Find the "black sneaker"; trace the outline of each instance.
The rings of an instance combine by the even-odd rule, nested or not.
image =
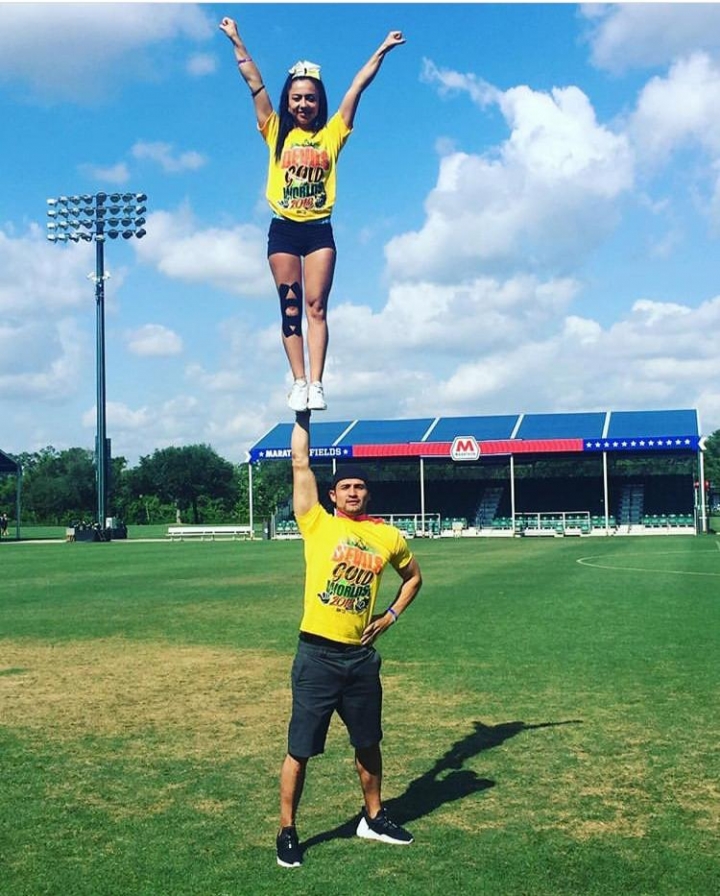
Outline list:
[[[281,829],[276,841],[277,853],[277,863],[281,866],[289,868],[302,866],[302,855],[296,830],[294,826],[289,826]]]
[[[356,832],[357,836],[367,839],[371,839],[397,845],[407,845],[413,842],[414,838],[410,833],[389,819],[384,806],[375,818],[371,819],[364,808]]]

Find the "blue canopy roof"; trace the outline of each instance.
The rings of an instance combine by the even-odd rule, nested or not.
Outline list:
[[[0,451],[0,474],[10,473],[11,474],[18,474],[21,470],[21,466],[14,458],[2,451]]]
[[[455,459],[472,459],[482,455],[537,454],[598,452],[697,451],[700,439],[698,412],[692,409],[645,411],[617,411],[420,418],[387,420],[311,421],[311,457],[319,460],[348,459],[353,457],[406,459],[424,457]],[[278,423],[249,450],[250,462],[289,458],[292,423]]]

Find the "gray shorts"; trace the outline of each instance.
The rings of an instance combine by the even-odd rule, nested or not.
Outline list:
[[[301,636],[291,672],[292,692],[292,710],[288,732],[288,753],[297,758],[307,758],[324,752],[327,733],[332,715],[336,711],[346,726],[352,746],[356,749],[365,749],[382,741],[381,717],[382,709],[382,687],[380,678],[381,658],[375,649],[370,647],[313,643],[303,640]]]

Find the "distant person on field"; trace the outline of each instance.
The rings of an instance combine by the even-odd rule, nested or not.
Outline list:
[[[336,166],[340,152],[352,130],[360,96],[376,76],[387,53],[406,41],[401,32],[392,31],[355,76],[336,113],[328,119],[328,101],[318,65],[306,60],[299,61],[290,68],[275,112],[256,62],[250,56],[233,19],[224,17],[219,27],[232,42],[239,71],[249,88],[254,104],[258,127],[269,149],[269,165],[266,193],[273,215],[269,230],[267,255],[280,300],[283,344],[294,381],[287,401],[293,411],[327,409],[322,382],[328,345],[327,306],[335,268],[336,250],[331,220],[336,194]],[[307,336],[310,383],[307,377],[302,329],[303,298],[307,317]]]
[[[400,530],[366,514],[369,497],[368,479],[362,468],[352,465],[338,466],[328,494],[336,510],[333,516],[320,505],[316,479],[309,462],[309,411],[297,413],[291,439],[294,512],[304,543],[306,569],[304,603],[298,646],[292,669],[292,709],[288,732],[288,751],[282,766],[280,781],[280,829],[277,839],[277,862],[284,867],[298,867],[303,861],[295,824],[309,757],[323,753],[332,713],[337,712],[349,732],[364,801],[356,831],[359,837],[400,845],[413,843],[412,835],[389,819],[381,800],[382,758],[380,746],[382,690],[380,675],[381,659],[373,643],[395,622],[419,593],[422,582],[420,568]],[[382,573],[389,563],[402,580],[393,603],[385,610],[376,614],[375,605]]]
[[[6,513],[2,513],[0,516],[0,537],[7,537],[8,525],[8,517]]]

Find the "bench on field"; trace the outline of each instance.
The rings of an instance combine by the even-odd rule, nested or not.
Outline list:
[[[253,534],[251,526],[247,525],[200,525],[194,526],[176,525],[169,526],[166,536],[172,540],[190,538],[195,538],[215,540],[216,538],[249,539]]]

